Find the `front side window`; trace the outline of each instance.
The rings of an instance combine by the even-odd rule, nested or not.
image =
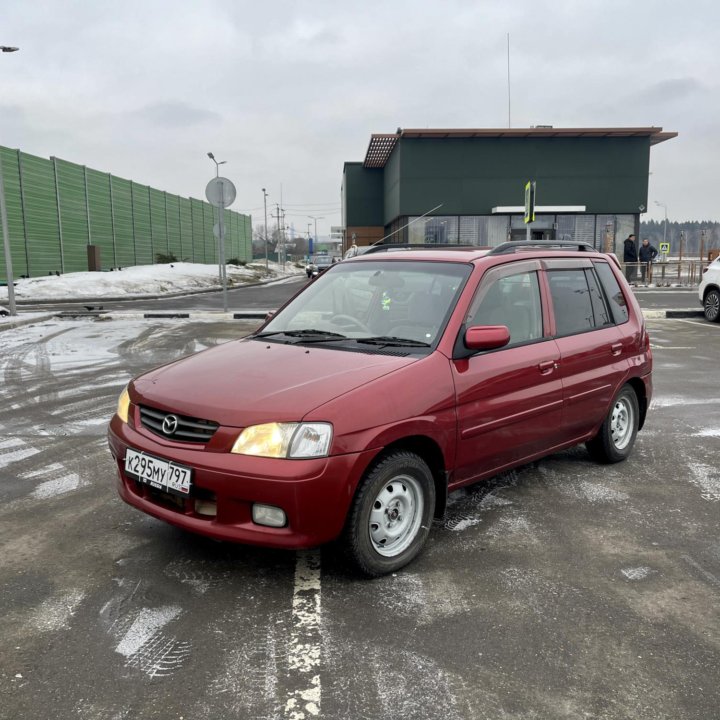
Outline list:
[[[511,274],[486,279],[481,286],[477,295],[471,306],[465,323],[466,327],[477,326],[506,325],[510,332],[510,346],[541,339],[543,335],[542,310],[538,280],[536,270]]]

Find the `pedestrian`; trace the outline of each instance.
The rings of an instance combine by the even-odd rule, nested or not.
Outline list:
[[[627,280],[632,283],[637,278],[637,258],[636,238],[635,234],[630,234],[624,242],[623,262],[625,263],[625,275]]]
[[[644,238],[638,254],[642,279],[642,283],[646,285],[646,271],[647,273],[648,283],[652,283],[652,262],[658,254],[658,250],[654,246],[650,245],[648,238]]]

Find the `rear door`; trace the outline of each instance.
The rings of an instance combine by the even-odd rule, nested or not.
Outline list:
[[[617,328],[592,263],[583,259],[553,259],[544,261],[554,318],[555,339],[560,352],[560,373],[563,389],[563,426],[568,440],[581,437],[597,427],[606,413],[612,399],[627,373],[627,363],[622,334]]]
[[[468,482],[506,466],[519,463],[524,459],[554,445],[561,427],[562,389],[558,368],[560,352],[550,333],[548,309],[544,307],[540,287],[540,262],[533,260],[513,263],[488,271],[481,281],[466,316],[464,329],[472,326],[505,325],[510,331],[510,342],[505,348],[477,353],[468,358],[454,359],[452,365],[456,391],[459,434],[455,479],[458,483]]]

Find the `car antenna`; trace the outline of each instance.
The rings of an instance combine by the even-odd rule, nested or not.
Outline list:
[[[427,211],[427,212],[411,221],[405,225],[395,230],[389,234],[377,241],[371,244],[371,247],[382,244],[385,240],[423,218],[443,206],[443,202],[435,207]]]

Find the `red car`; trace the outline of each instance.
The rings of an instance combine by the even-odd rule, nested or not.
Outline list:
[[[335,265],[295,296],[255,334],[160,367],[133,380],[122,394],[107,435],[117,465],[117,486],[122,499],[140,510],[185,529],[218,539],[281,548],[307,548],[341,537],[351,559],[368,576],[397,570],[415,558],[426,540],[433,518],[442,516],[448,492],[581,442],[601,462],[619,462],[629,455],[650,403],[652,358],[643,316],[614,258],[582,245],[507,243],[494,249],[410,249],[406,252],[373,252]]]

